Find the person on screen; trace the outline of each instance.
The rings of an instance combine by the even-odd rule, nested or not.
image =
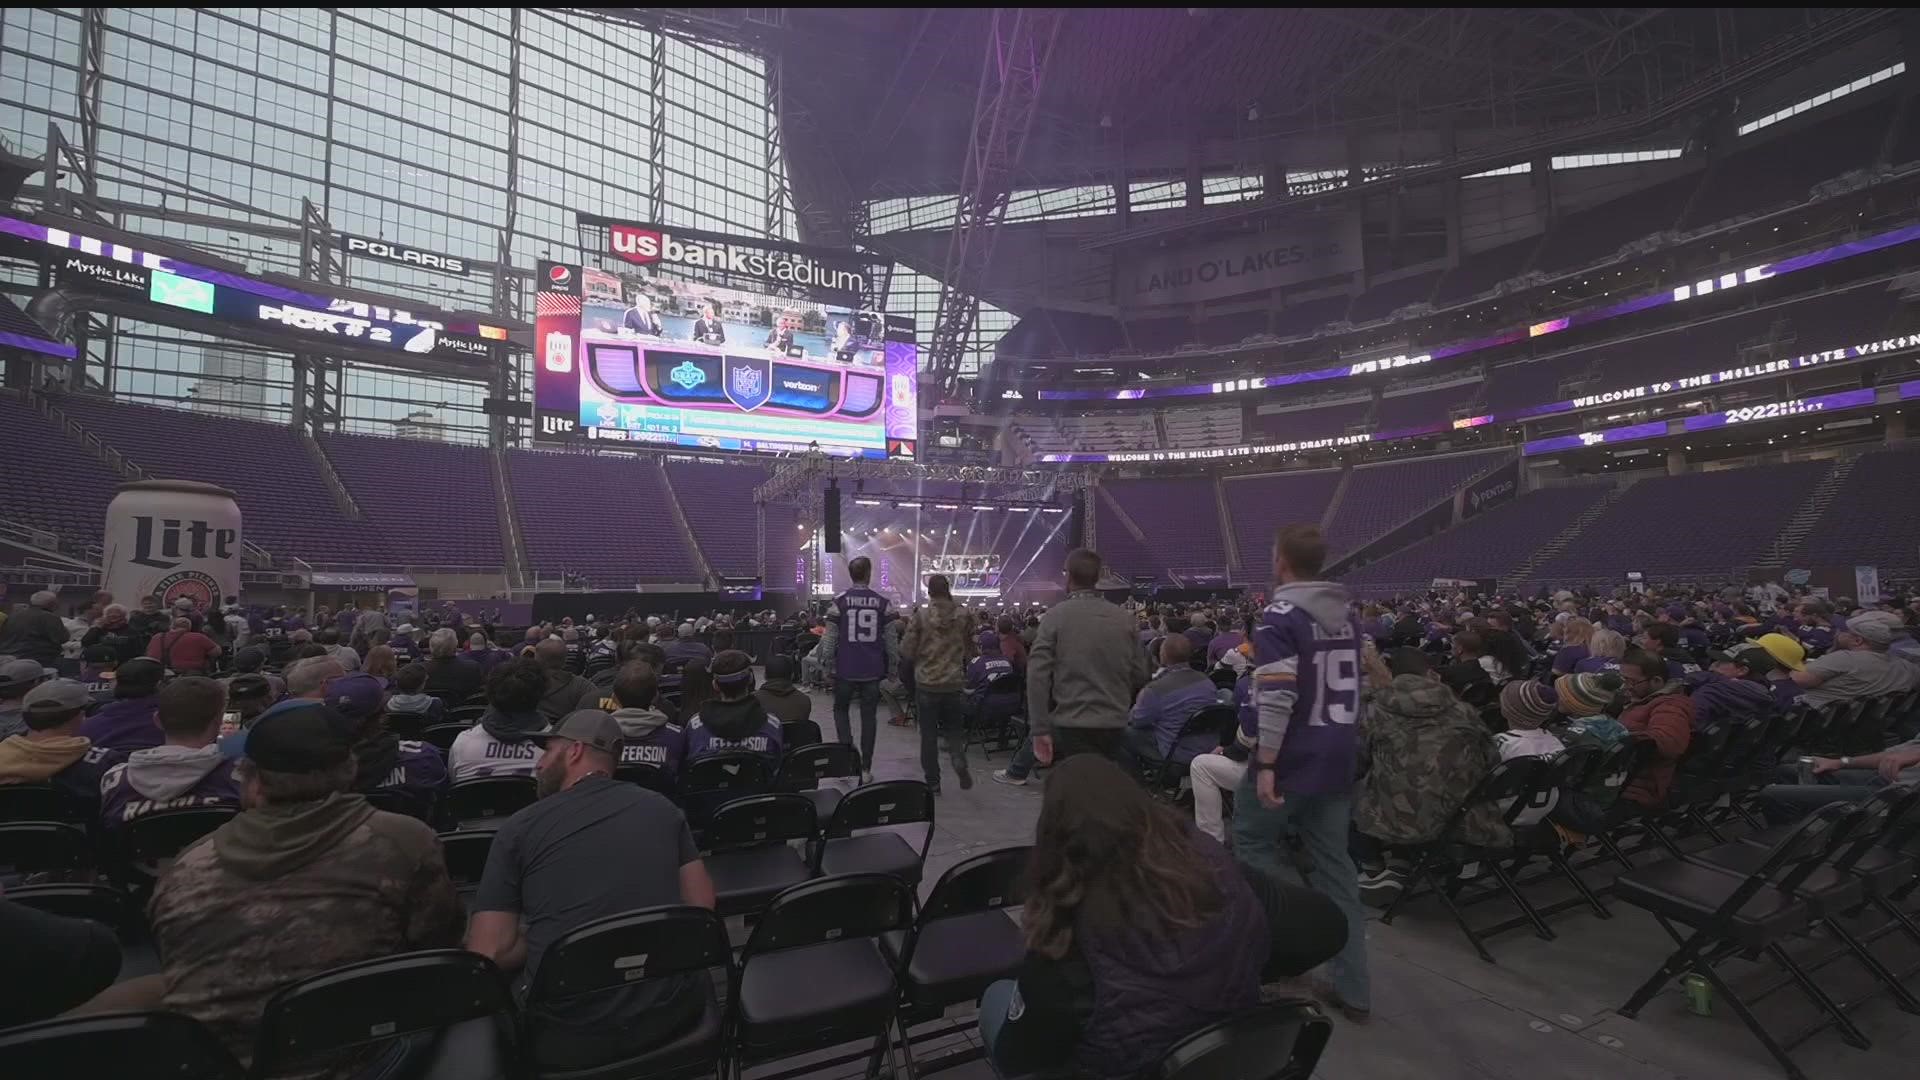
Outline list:
[[[787,354],[794,346],[794,330],[792,321],[788,318],[781,317],[767,339],[767,348],[775,353],[783,355]]]
[[[841,320],[835,323],[834,334],[830,350],[835,359],[842,363],[852,363],[854,359],[855,349],[851,327],[847,321]]]
[[[722,323],[716,317],[713,305],[710,301],[701,301],[698,308],[700,317],[692,324],[692,340],[699,343],[716,346],[725,345],[726,339]]]
[[[628,332],[656,336],[663,336],[664,330],[661,321],[653,309],[653,304],[649,295],[641,291],[635,293],[633,305],[628,308],[623,316],[622,329]]]

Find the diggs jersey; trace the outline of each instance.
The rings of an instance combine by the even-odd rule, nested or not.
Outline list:
[[[827,616],[836,631],[834,673],[837,677],[855,681],[878,680],[887,675],[887,657],[884,634],[889,606],[887,598],[869,589],[854,587],[835,598]]]
[[[1290,597],[1315,597],[1318,603],[1345,606],[1345,591],[1328,583],[1313,582],[1282,586],[1264,612],[1253,634],[1255,671],[1253,688],[1261,748],[1279,750],[1274,773],[1279,792],[1306,795],[1349,791],[1354,779],[1358,725],[1362,706],[1360,692],[1360,635],[1357,621],[1343,611],[1340,624],[1330,630]]]

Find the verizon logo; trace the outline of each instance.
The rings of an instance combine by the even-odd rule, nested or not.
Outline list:
[[[614,224],[610,229],[611,253],[636,264],[667,264],[683,267],[711,269],[774,282],[854,292],[862,290],[866,284],[864,274],[844,269],[834,269],[805,256],[715,241],[682,241],[666,231]]]

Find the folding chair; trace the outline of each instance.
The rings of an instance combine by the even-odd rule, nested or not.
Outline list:
[[[716,910],[722,917],[757,912],[784,890],[813,876],[807,861],[792,846],[793,841],[812,841],[818,828],[813,803],[802,794],[784,793],[744,797],[727,802],[715,811],[703,832],[703,846],[711,853],[703,860],[716,892]]]
[[[445,718],[447,722],[461,724],[467,726],[478,723],[488,710],[489,706],[485,702],[466,704],[450,700],[445,702]]]
[[[165,865],[187,848],[231,820],[239,811],[238,806],[227,805],[164,810],[138,817],[117,828],[121,881],[137,889],[144,889],[157,880]]]
[[[825,742],[819,724],[810,719],[782,721],[782,745],[788,747],[801,747],[814,745]]]
[[[533,776],[480,776],[451,784],[443,801],[445,817],[456,823],[461,830],[496,828],[517,811],[533,804],[539,795]]]
[[[970,745],[978,743],[989,754],[994,750],[1009,750],[1017,748],[1022,738],[1014,735],[1016,718],[1024,716],[1026,693],[1024,675],[1018,671],[998,676],[989,682],[981,693],[980,706],[969,727],[966,741]]]
[[[7,1076],[29,1080],[44,1077],[114,1077],[120,1080],[242,1080],[246,1071],[214,1035],[197,1021],[177,1013],[155,1012],[117,1012],[53,1019],[0,1030],[0,1061],[6,1061]]]
[[[1751,872],[1741,875],[1686,859],[1670,860],[1624,873],[1614,884],[1617,899],[1650,911],[1679,946],[1618,1011],[1631,1020],[1670,980],[1692,973],[1704,977],[1793,1080],[1806,1079],[1787,1051],[1716,969],[1720,961],[1737,954],[1753,960],[1764,955],[1777,964],[1839,1029],[1842,1039],[1863,1048],[1865,1037],[1783,948],[1785,939],[1808,928],[1815,919],[1813,908],[1795,895],[1835,847],[1865,816],[1859,808],[1834,803],[1805,818],[1768,851]],[[1675,923],[1694,931],[1683,938]]]
[[[1188,774],[1191,762],[1175,760],[1183,750],[1204,752],[1232,737],[1231,732],[1238,726],[1238,709],[1230,704],[1215,704],[1197,710],[1183,725],[1174,742],[1172,754],[1167,758],[1147,763],[1143,768],[1143,781],[1151,792],[1169,799],[1177,797],[1180,783]],[[1202,750],[1197,744],[1202,735],[1212,737],[1213,741]]]
[[[1514,826],[1516,849],[1520,854],[1511,871],[1517,879],[1527,859],[1535,855],[1543,857],[1553,872],[1574,887],[1575,897],[1540,907],[1539,914],[1543,918],[1583,903],[1601,919],[1612,918],[1611,913],[1581,877],[1566,855],[1560,835],[1545,815],[1564,792],[1581,789],[1609,752],[1595,745],[1577,745],[1544,759],[1547,767],[1528,805],[1520,808],[1519,817],[1536,810],[1542,814],[1538,821],[1522,824],[1517,819]],[[1525,916],[1480,932],[1486,937],[1525,924]],[[1543,878],[1515,881],[1522,888]]]
[[[872,1076],[881,1054],[892,1056],[891,1033],[898,1021],[895,972],[878,943],[887,932],[905,930],[912,922],[912,896],[907,885],[892,875],[867,873],[832,877],[798,884],[776,896],[762,914],[742,952],[730,999],[731,1076],[737,1080],[746,1068],[758,1062],[874,1037],[868,1076]],[[906,1080],[914,1078],[911,1051],[902,1032]],[[814,1063],[818,1069],[839,1061]]]
[[[918,886],[934,829],[934,801],[925,783],[918,780],[881,781],[854,789],[842,799],[829,822],[814,855],[814,874],[882,873],[891,875],[911,886]],[[918,853],[897,833],[890,831],[866,831],[854,836],[855,830],[877,830],[885,826],[925,822],[926,828]]]
[[[623,782],[632,783],[662,795],[678,804],[681,796],[679,785],[670,772],[661,766],[645,763],[630,763],[616,766],[613,779]]]
[[[430,725],[421,732],[420,739],[438,748],[444,754],[449,752],[455,739],[473,726],[470,722],[450,720]]]
[[[733,799],[765,793],[772,787],[774,767],[769,757],[749,752],[726,752],[692,760],[683,767],[680,780],[682,803],[691,827],[698,832],[721,805]]]
[[[1152,1080],[1309,1080],[1331,1035],[1332,1024],[1313,1002],[1286,1001],[1263,1005],[1195,1032],[1174,1045],[1147,1075]]]
[[[420,794],[413,790],[396,787],[381,787],[361,793],[368,803],[379,810],[411,817],[424,822],[432,822],[434,814],[434,801],[431,795]]]
[[[826,822],[845,794],[840,788],[818,786],[821,779],[856,777],[861,775],[863,764],[858,750],[850,744],[816,742],[809,744],[792,744],[780,763],[775,786],[783,791],[796,792],[806,797],[813,803],[818,821]]]
[[[89,870],[93,865],[93,849],[85,829],[78,825],[59,821],[12,821],[0,824],[0,868],[19,874],[46,874],[73,875]]]
[[[468,894],[479,887],[496,833],[493,829],[443,833],[439,835],[444,860],[457,891]]]
[[[130,899],[124,891],[112,885],[96,883],[47,883],[10,888],[5,895],[6,900],[52,914],[95,921],[120,934],[132,928],[137,921]]]
[[[23,821],[62,822],[85,825],[94,817],[92,809],[63,790],[47,783],[0,784],[0,823]]]
[[[503,1041],[509,1042],[516,1012],[506,980],[490,960],[465,950],[450,948],[412,952],[350,964],[303,979],[276,992],[267,1002],[257,1030],[252,1075],[273,1076],[318,1064],[337,1055],[390,1042],[403,1036],[439,1031],[468,1020],[491,1017],[499,1020]]]
[[[910,931],[890,933],[882,938],[882,945],[895,960],[910,1018],[933,1019],[953,1004],[975,1000],[996,980],[1015,977],[1025,959],[1025,937],[1003,910],[1024,903],[1030,846],[1007,847],[968,858],[948,869],[936,883]]]
[[[730,984],[733,976],[732,953],[724,922],[716,913],[695,907],[668,906],[610,916],[585,923],[557,939],[544,954],[523,1006],[521,1044],[526,1050],[528,1075],[545,1080],[612,1080],[629,1077],[669,1078],[719,1072],[724,1054],[724,1015],[706,973],[713,968],[725,969]],[[695,1024],[663,1043],[590,1067],[543,1068],[538,1056],[546,1017],[584,999],[669,978],[680,984],[667,991],[700,995],[703,1007]]]
[[[1482,960],[1496,962],[1481,940],[1485,935],[1471,927],[1455,898],[1466,883],[1456,875],[1460,866],[1467,861],[1480,861],[1542,939],[1551,940],[1556,937],[1499,861],[1516,857],[1516,850],[1487,848],[1463,843],[1459,834],[1468,814],[1476,807],[1490,803],[1502,806],[1501,816],[1509,828],[1541,788],[1550,770],[1546,761],[1538,758],[1518,758],[1496,764],[1456,809],[1435,841],[1417,846],[1417,857],[1404,889],[1382,913],[1381,922],[1390,925],[1401,907],[1424,881],[1437,894]]]

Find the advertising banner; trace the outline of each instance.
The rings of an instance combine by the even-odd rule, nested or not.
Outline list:
[[[1517,497],[1519,481],[1519,461],[1516,459],[1496,469],[1476,483],[1463,489],[1460,497],[1459,516],[1461,520],[1476,516],[1495,507],[1511,501]]]
[[[107,509],[104,538],[104,589],[130,608],[146,595],[157,595],[166,609],[182,597],[191,600],[198,612],[217,611],[226,597],[240,595],[242,547],[241,514],[231,490],[192,481],[147,480],[124,483]]]
[[[1116,303],[1124,308],[1190,303],[1270,290],[1277,287],[1360,270],[1363,266],[1359,215],[1345,212],[1299,219],[1264,233],[1176,249],[1116,255],[1113,276]]]
[[[1856,566],[1854,570],[1855,590],[1855,600],[1862,605],[1870,605],[1880,603],[1881,597],[1877,567],[1869,566]]]

